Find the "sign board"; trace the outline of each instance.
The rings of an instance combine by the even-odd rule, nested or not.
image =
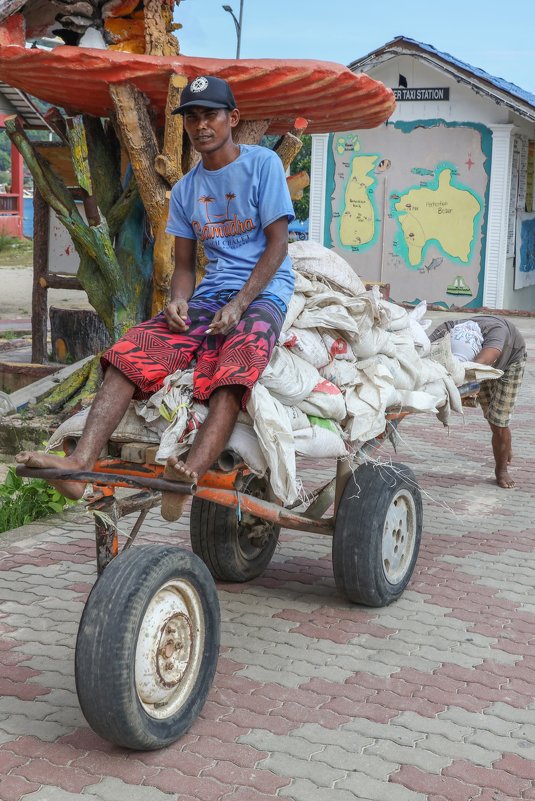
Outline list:
[[[397,87],[392,89],[395,97],[396,101],[449,101],[449,87],[427,88],[415,88]]]

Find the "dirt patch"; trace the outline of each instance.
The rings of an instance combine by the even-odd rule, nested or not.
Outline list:
[[[0,280],[2,287],[2,291],[0,303],[0,319],[6,319],[27,318],[31,316],[32,300],[33,268],[29,267],[16,267],[0,266]],[[48,293],[48,305],[72,308],[78,308],[91,309],[86,293],[80,290],[50,289]]]

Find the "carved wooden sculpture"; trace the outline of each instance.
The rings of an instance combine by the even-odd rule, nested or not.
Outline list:
[[[329,62],[257,60],[239,62],[178,57],[178,44],[172,34],[172,0],[144,0],[143,15],[145,55],[65,46],[50,51],[3,44],[0,36],[0,79],[66,110],[65,118],[57,110],[48,114],[51,124],[70,148],[87,218],[84,222],[69,191],[29,140],[18,118],[6,120],[6,131],[23,155],[39,191],[69,231],[80,257],[79,279],[114,340],[130,326],[165,307],[174,262],[172,237],[165,233],[170,188],[199,158],[183,138],[182,117],[170,113],[179,103],[181,89],[193,76],[215,74],[230,82],[243,117],[234,137],[238,143],[258,143],[265,132],[282,134],[276,149],[287,168],[301,147],[301,133],[371,127],[387,119],[395,105],[391,91],[378,82]],[[106,20],[139,13],[138,4],[128,0],[109,0],[106,4],[76,0],[77,13],[83,17],[95,5],[108,16],[91,20],[106,32]],[[0,28],[7,0],[0,0]],[[126,175],[120,176],[123,162],[130,164]],[[202,257],[198,266],[202,275]]]

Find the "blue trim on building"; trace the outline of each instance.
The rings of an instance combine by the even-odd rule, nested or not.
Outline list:
[[[528,104],[535,109],[535,95],[504,79],[490,74],[483,70],[459,59],[446,52],[437,49],[429,44],[421,42],[405,36],[397,36],[391,41],[360,59],[357,59],[349,64],[349,68],[353,69],[359,66],[371,56],[391,50],[394,46],[404,43],[414,46],[440,59],[444,62],[469,72],[476,78],[478,78],[507,93],[512,97],[516,98]],[[417,52],[412,53],[407,50],[407,55],[419,56]]]
[[[535,95],[500,77],[494,76],[479,68],[473,66],[468,63],[456,58],[450,54],[436,49],[431,45],[414,40],[407,37],[395,37],[394,43],[398,39],[409,42],[453,65],[470,72],[474,75],[492,84],[497,88],[517,97],[535,108]]]

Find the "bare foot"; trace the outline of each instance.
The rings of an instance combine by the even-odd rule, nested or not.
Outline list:
[[[496,471],[496,480],[499,487],[507,489],[515,487],[515,482],[510,476],[506,470],[502,470],[500,471]]]
[[[62,457],[44,453],[23,451],[15,456],[16,462],[29,468],[58,468],[67,471],[78,471],[82,470],[86,467],[70,457]],[[61,494],[70,499],[77,500],[83,496],[85,484],[81,482],[65,480],[49,481]]]
[[[508,464],[511,464],[513,459],[513,454],[512,449],[509,453],[508,458]]]
[[[162,477],[167,480],[187,483],[189,485],[196,484],[198,480],[198,476],[196,472],[187,467],[185,463],[176,459],[176,457],[169,457]],[[161,513],[163,518],[168,521],[176,521],[181,517],[185,504],[189,497],[189,494],[182,494],[170,492],[163,492],[162,496]]]

